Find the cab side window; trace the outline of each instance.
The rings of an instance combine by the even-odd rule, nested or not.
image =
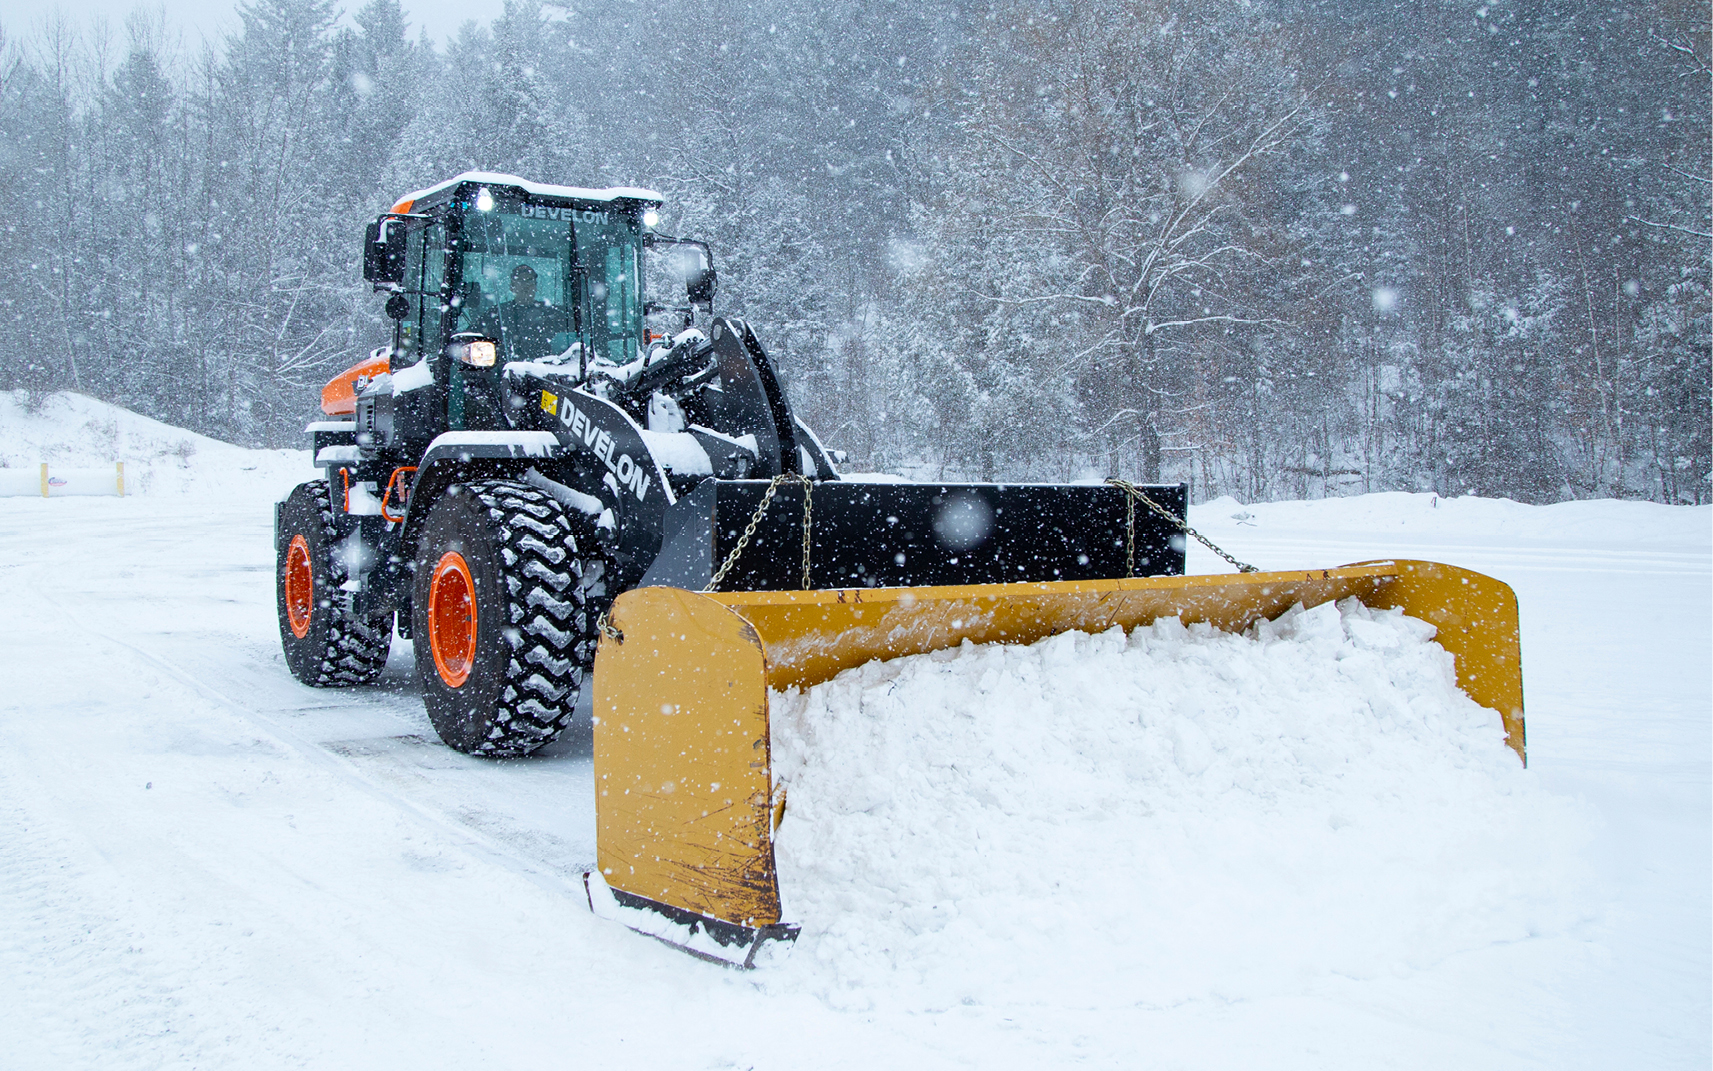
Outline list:
[[[410,304],[410,311],[400,323],[397,349],[393,361],[393,367],[400,368],[413,363],[421,356],[421,302],[424,265],[424,228],[412,227],[406,234],[403,292]]]
[[[591,210],[580,213],[575,230],[576,254],[583,281],[583,305],[580,318],[585,346],[592,358],[623,365],[642,353],[641,282],[638,259],[641,237],[635,220],[623,214]]]
[[[445,227],[438,223],[412,229],[407,233],[403,287],[411,309],[400,326],[399,354],[395,355],[394,366],[401,367],[415,362],[425,353],[437,353],[442,340],[442,320],[447,308],[443,292],[446,274]]]
[[[428,226],[421,232],[424,244],[423,273],[420,290],[420,341],[424,352],[438,355],[444,343],[443,328],[449,306],[446,293],[446,229],[443,224],[435,223]]]

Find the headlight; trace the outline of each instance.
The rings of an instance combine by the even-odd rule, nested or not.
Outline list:
[[[456,342],[449,347],[454,358],[468,365],[478,367],[490,367],[495,364],[497,351],[495,342],[486,340],[477,340],[466,342]]]
[[[647,227],[652,228],[658,225],[660,220],[659,213],[653,209],[646,209],[642,215],[642,223]]]

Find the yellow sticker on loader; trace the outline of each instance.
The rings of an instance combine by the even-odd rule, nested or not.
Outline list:
[[[557,415],[557,409],[558,399],[556,395],[544,389],[541,393],[541,407],[546,413]]]

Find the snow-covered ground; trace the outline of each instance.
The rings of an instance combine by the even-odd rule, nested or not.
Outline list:
[[[250,495],[258,484],[292,485],[306,462],[302,451],[244,449],[70,392],[30,395],[23,392],[0,391],[0,469],[36,471],[44,461],[53,469],[110,468],[117,462],[124,462],[127,494]]]
[[[291,681],[278,652],[272,596],[271,500],[310,470],[306,453],[242,451],[75,398],[26,414],[0,394],[0,453],[5,464],[143,462],[160,475],[136,498],[0,499],[0,948],[0,1064],[9,1067],[553,1067],[586,1063],[677,1068],[1118,1067],[1704,1068],[1710,1059],[1713,511],[1603,501],[1539,507],[1414,495],[1243,506],[1225,499],[1196,507],[1191,523],[1260,566],[1308,566],[1404,555],[1453,561],[1511,582],[1521,601],[1531,768],[1508,762],[1489,719],[1445,692],[1435,653],[1405,621],[1327,608],[1242,639],[1153,628],[1131,636],[1061,637],[1029,649],[969,649],[858,670],[807,695],[779,699],[782,768],[794,778],[780,861],[805,937],[784,961],[747,975],[702,963],[589,915],[578,879],[594,858],[588,736],[575,733],[547,756],[502,764],[469,759],[437,744],[412,690],[409,648],[400,643],[378,688],[314,692]],[[1195,547],[1192,570],[1220,564]]]

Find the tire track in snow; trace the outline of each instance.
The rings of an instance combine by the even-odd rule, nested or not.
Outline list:
[[[0,1047],[10,1068],[78,1066],[77,1053],[102,1052],[104,1068],[157,1067],[168,1061],[190,1061],[207,1048],[205,1031],[163,980],[173,978],[174,969],[147,950],[148,941],[118,922],[119,914],[102,908],[100,887],[77,857],[82,854],[72,840],[49,831],[44,817],[30,812],[22,802],[39,794],[21,790],[15,778],[0,770],[0,894],[0,918],[5,918],[5,940],[0,943],[0,977],[5,978],[9,996],[0,1001]]]
[[[507,839],[530,839],[527,830],[508,829],[504,816],[466,808],[453,815],[423,804],[383,784],[353,758],[365,752],[345,740],[338,751],[312,741],[279,718],[237,700],[164,656],[93,626],[64,603],[43,590],[38,574],[29,570],[29,586],[39,600],[62,615],[83,634],[100,639],[164,673],[189,690],[234,715],[322,770],[407,816],[428,831],[446,835],[479,858],[556,895],[569,897],[586,911],[587,903],[580,872],[571,873],[514,849]],[[510,837],[489,832],[503,828]]]

